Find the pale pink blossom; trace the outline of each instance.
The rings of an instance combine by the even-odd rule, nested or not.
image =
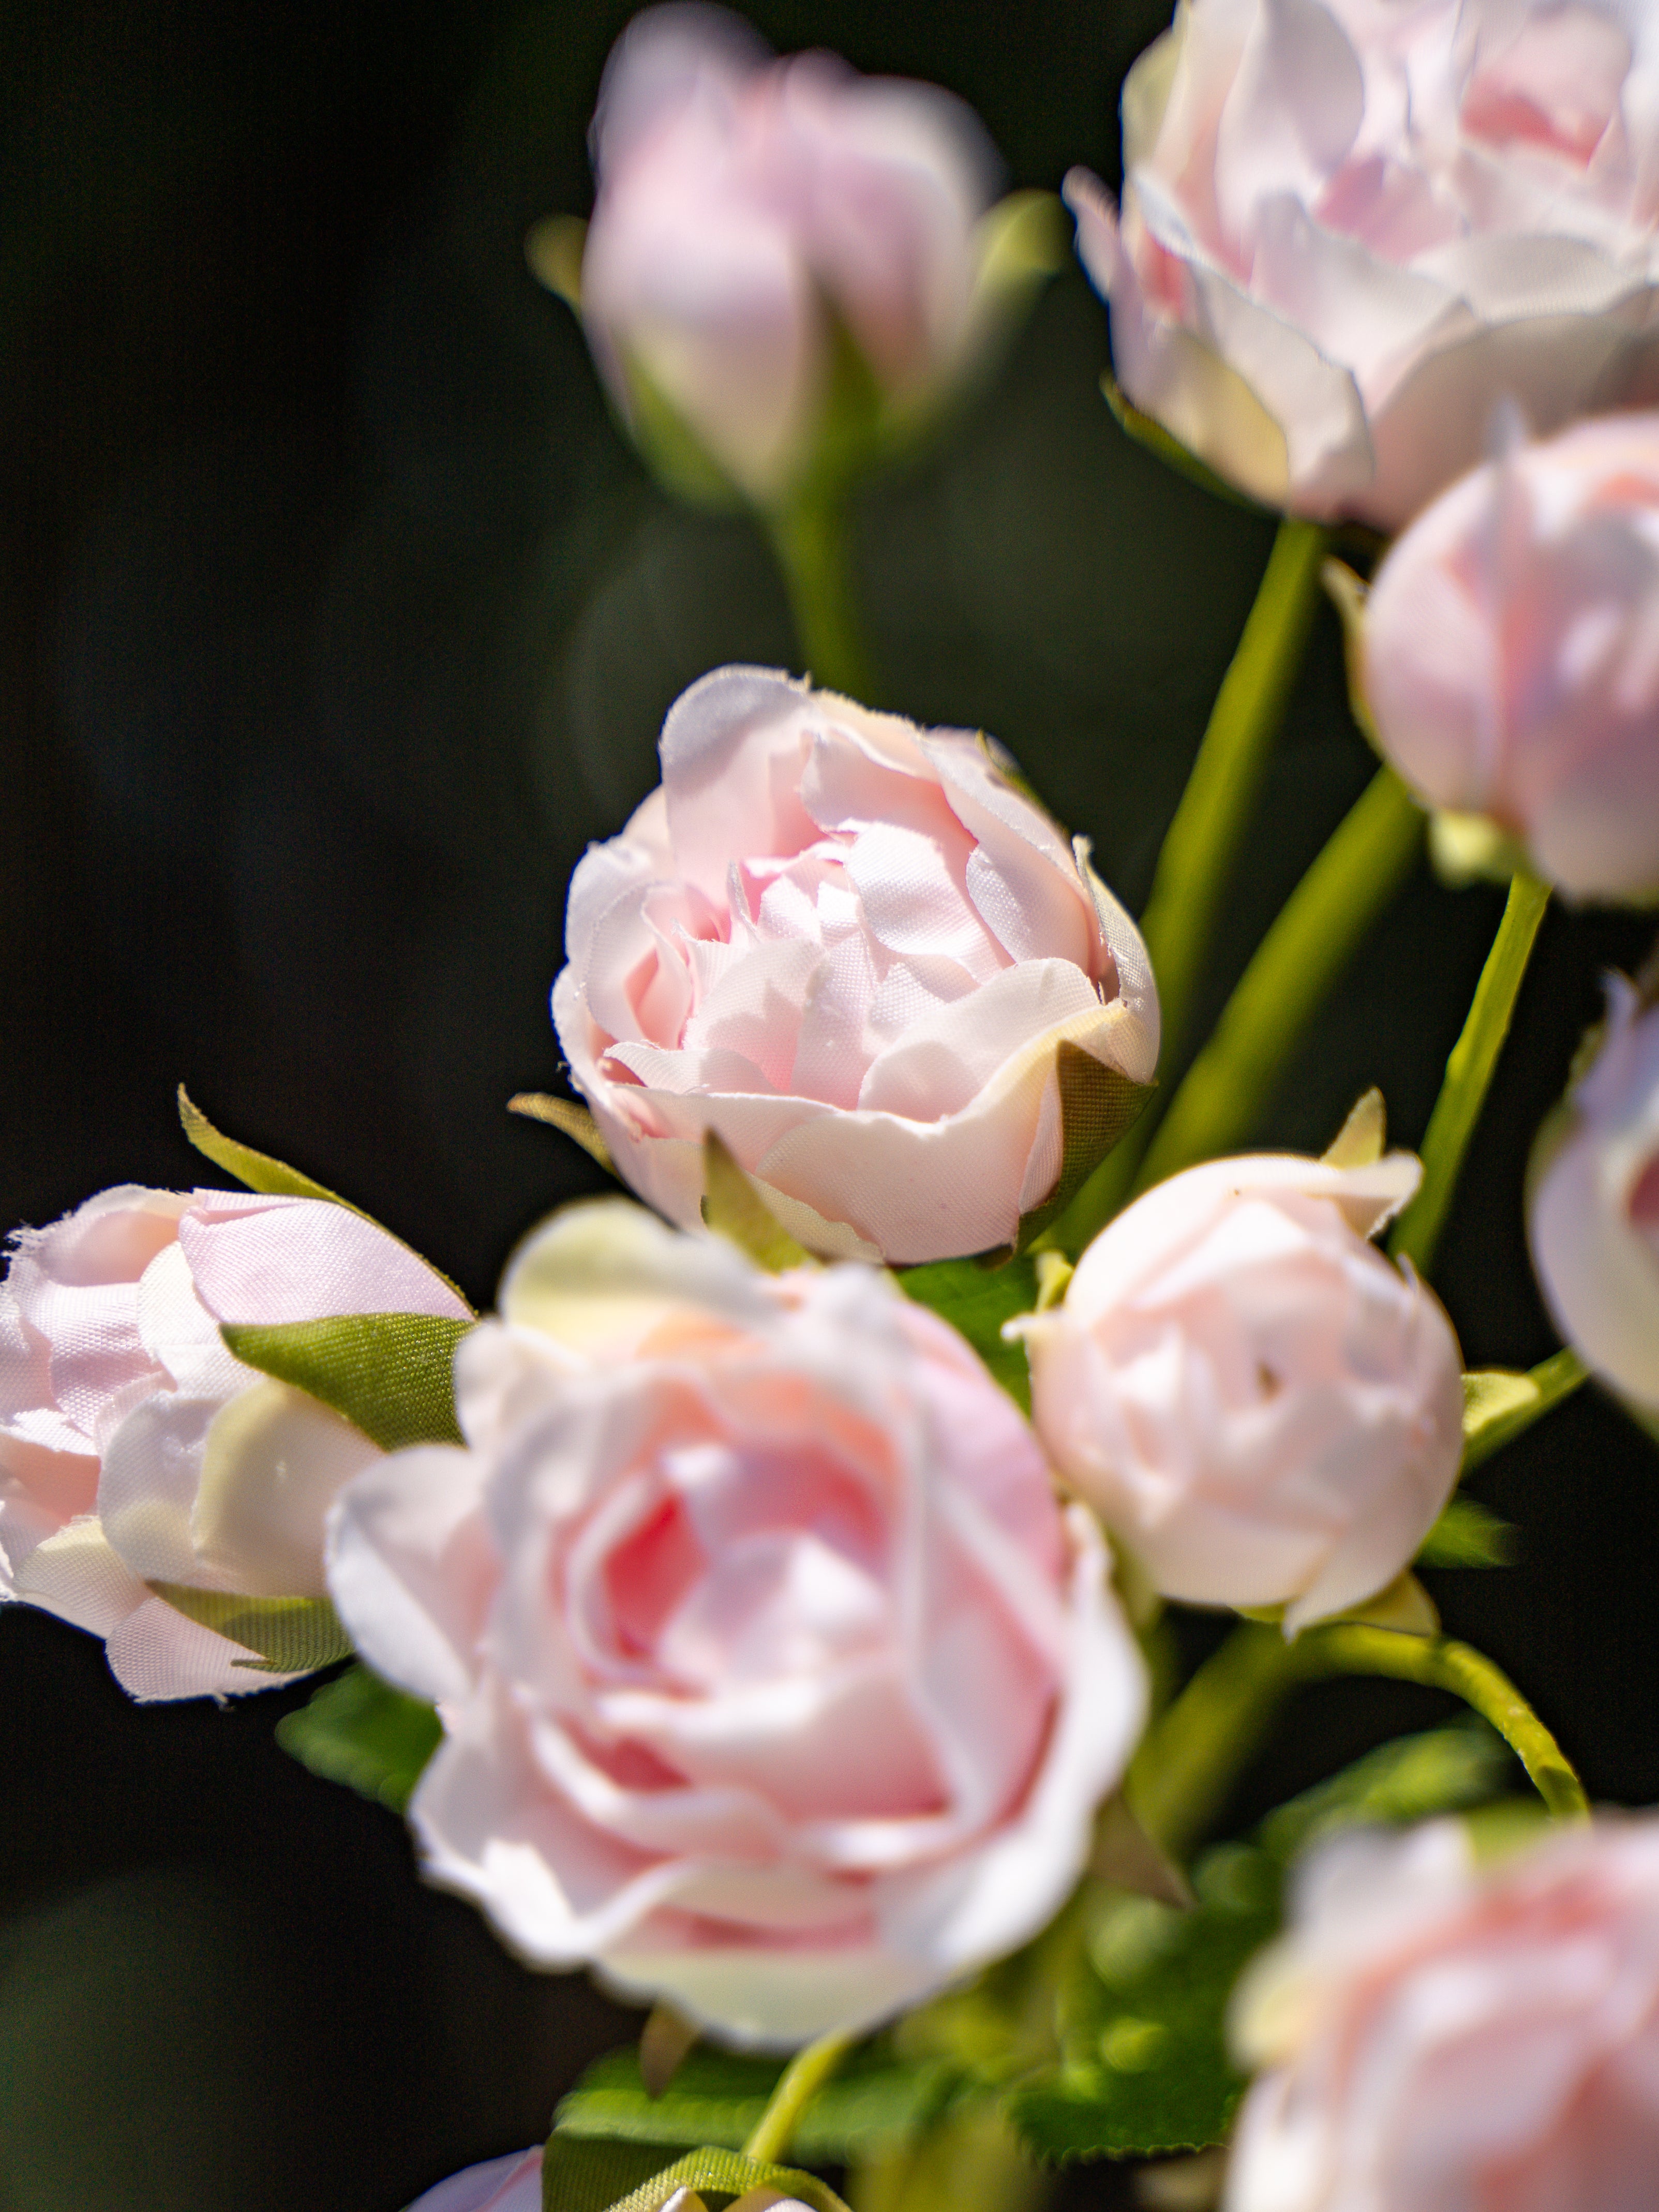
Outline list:
[[[1511,398],[1537,430],[1659,392],[1659,17],[1641,0],[1182,0],[1173,25],[1134,65],[1122,96],[1125,193],[1121,218],[1096,179],[1075,171],[1066,183],[1085,261],[1111,305],[1116,372],[1128,396],[1226,477],[1262,500],[1314,516],[1352,515],[1393,531],[1481,456],[1495,404]]]
[[[1659,415],[1645,412],[1583,423],[1545,443],[1519,447],[1458,482],[1419,518],[1382,563],[1370,596],[1364,622],[1364,686],[1381,744],[1402,776],[1436,808],[1481,816],[1523,850],[1532,868],[1577,899],[1644,900],[1659,892]]]
[[[623,410],[650,435],[653,409],[665,402],[717,466],[753,499],[780,498],[818,460],[836,380],[837,323],[885,406],[915,409],[956,374],[974,351],[982,217],[995,161],[976,119],[960,102],[930,85],[862,78],[827,53],[775,61],[744,23],[714,8],[673,6],[647,10],[626,29],[608,64],[591,134],[599,189],[581,268],[581,311],[598,360]]]
[[[544,2151],[539,2145],[520,2153],[512,2154],[466,2168],[434,2186],[407,2209],[407,2212],[542,2212]]]
[[[676,702],[661,734],[663,781],[617,837],[590,849],[574,875],[554,1016],[563,1049],[622,1174],[656,1207],[688,1226],[699,1220],[704,1131],[716,1130],[780,1218],[809,1249],[916,1262],[1004,1246],[1054,1189],[1063,1166],[1057,1046],[1068,1039],[1126,1086],[1151,1081],[1158,1050],[1158,1001],[1144,945],[1128,918],[984,739],[963,732],[924,730],[761,669],[726,668],[704,678]]]
[[[1652,2203],[1659,2163],[1659,1823],[1649,1815],[1564,1830],[1483,1872],[1476,1869],[1462,1826],[1440,1821],[1405,1837],[1348,1836],[1316,1856],[1297,1881],[1292,1930],[1248,1972],[1234,2002],[1235,2042],[1243,2063],[1266,2068],[1246,2098],[1234,2139],[1225,2212],[1640,2212]]]
[[[406,1247],[351,1209],[325,1201],[205,1190],[179,1194],[128,1186],[103,1192],[48,1229],[21,1231],[0,1299],[0,1596],[28,1601],[102,1638],[116,1677],[139,1699],[246,1693],[290,1678],[250,1669],[251,1653],[178,1611],[148,1587],[156,1581],[253,1596],[322,1596],[322,1519],[340,1483],[380,1455],[362,1433],[306,1394],[265,1377],[233,1358],[220,1336],[220,1323],[283,1323],[374,1310],[465,1316],[459,1296]]]
[[[362,1651],[379,1673],[438,1705],[446,1734],[410,1810],[428,1876],[477,1901],[520,1955],[543,1967],[592,1963],[623,1994],[666,1997],[689,2018],[740,2043],[784,2048],[830,2029],[870,2026],[1027,1939],[1054,1913],[1085,1864],[1095,1806],[1121,1778],[1145,1712],[1144,1673],[1086,1516],[1063,1516],[1028,1425],[960,1337],[872,1269],[845,1266],[767,1277],[716,1240],[672,1231],[637,1210],[610,1283],[615,1320],[569,1341],[545,1333],[581,1304],[605,1238],[603,1210],[533,1237],[502,1285],[502,1320],[480,1325],[457,1353],[457,1409],[468,1446],[402,1451],[347,1485],[331,1523],[329,1587]]]
[[[1412,1195],[1421,1170],[1410,1155],[1392,1154],[1371,1166],[1343,1168],[1290,1155],[1218,1159],[1175,1176],[1134,1201],[1087,1249],[1058,1309],[1025,1322],[1036,1427],[1053,1460],[1166,1595],[1196,1603],[1285,1608],[1287,1634],[1377,1593],[1408,1565],[1455,1486],[1462,1452],[1462,1355],[1443,1309],[1414,1274],[1396,1268],[1366,1241]]]
[[[1528,1194],[1528,1228],[1534,1267],[1550,1311],[1562,1334],[1594,1373],[1649,1412],[1659,1414],[1659,1009],[1644,1004],[1628,981],[1609,977],[1607,1030],[1592,1064],[1571,1092],[1565,1121],[1545,1132]]]

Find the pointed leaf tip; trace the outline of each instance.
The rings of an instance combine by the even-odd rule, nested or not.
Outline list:
[[[180,1122],[187,1139],[202,1154],[252,1191],[266,1195],[295,1196],[329,1201],[361,1212],[334,1192],[293,1168],[220,1132],[192,1102],[181,1082],[177,1095]]]

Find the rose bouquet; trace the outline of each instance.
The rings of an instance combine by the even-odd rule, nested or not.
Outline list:
[[[671,5],[627,28],[599,88],[592,221],[538,223],[530,266],[578,312],[617,417],[677,496],[748,510],[777,555],[808,672],[714,665],[668,712],[650,796],[574,869],[551,1012],[570,1093],[514,1098],[623,1187],[563,1208],[525,1237],[482,1318],[431,1262],[310,1177],[221,1133],[180,1093],[185,1134],[240,1190],[113,1188],[15,1239],[0,1304],[0,1594],[95,1635],[134,1699],[230,1698],[334,1669],[279,1726],[287,1751],[405,1813],[425,1876],[470,1900],[529,1969],[585,1969],[646,2017],[560,2104],[546,2142],[439,2182],[424,2212],[1014,2212],[1073,2161],[1161,2159],[1150,2201],[1256,2212],[1632,2212],[1659,2193],[1659,1844],[1650,1818],[1591,1811],[1569,1756],[1504,1671],[1443,1628],[1415,1566],[1501,1567],[1510,1533],[1461,1481],[1589,1379],[1659,1435],[1659,981],[1620,975],[1536,1140],[1525,1204],[1538,1282],[1564,1347],[1537,1367],[1469,1370],[1431,1279],[1547,904],[1659,900],[1659,22],[1619,0],[1187,0],[1127,84],[1121,202],[1082,171],[1066,181],[1079,253],[1111,310],[1114,409],[1129,434],[1216,491],[1280,512],[1277,541],[1137,921],[994,738],[886,711],[862,629],[847,501],[869,473],[940,437],[1054,264],[1064,222],[1045,195],[992,196],[994,160],[974,117],[945,93],[766,51],[733,17]],[[1389,1147],[1383,1094],[1368,1090],[1318,1158],[1243,1149],[1308,1026],[1425,848],[1447,881],[1500,880],[1506,902],[1418,1154]],[[1353,716],[1381,759],[1204,1030],[1229,889],[1246,869],[1269,751],[1323,591],[1345,625]],[[1468,1717],[1381,1747],[1218,1843],[1228,1796],[1301,1685],[1374,1675],[1449,1692]],[[1199,1662],[1175,1631],[1194,1611],[1231,1621]]]

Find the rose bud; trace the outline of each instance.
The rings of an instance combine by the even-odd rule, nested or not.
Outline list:
[[[957,100],[931,85],[862,78],[821,52],[777,61],[744,23],[717,9],[673,6],[646,10],[624,32],[608,62],[591,134],[599,189],[580,268],[580,307],[598,364],[634,434],[679,489],[733,488],[763,507],[782,502],[811,474],[871,456],[952,386],[981,354],[1000,289],[986,217],[997,160],[975,118]]]
[[[1627,980],[1611,976],[1606,1035],[1592,1065],[1570,1094],[1566,1115],[1542,1133],[1534,1161],[1528,1200],[1528,1230],[1534,1269],[1556,1326],[1592,1371],[1636,1405],[1659,1414],[1659,1010],[1644,1004]]]
[[[1366,1241],[1408,1200],[1421,1175],[1416,1159],[1396,1152],[1368,1167],[1343,1168],[1287,1155],[1219,1159],[1176,1175],[1132,1203],[1086,1249],[1059,1308],[1020,1323],[1030,1358],[1035,1422],[1050,1456],[1165,1595],[1190,1602],[1252,1607],[1285,1604],[1286,1635],[1376,1594],[1408,1565],[1455,1486],[1462,1451],[1462,1358],[1441,1305],[1413,1273],[1401,1273]]]
[[[1350,1835],[1317,1852],[1300,1871],[1291,1933],[1247,1971],[1232,2007],[1236,2047],[1242,2063],[1267,2067],[1246,2097],[1236,2132],[1224,2204],[1231,2212],[1630,2212],[1650,2201],[1659,2166],[1659,1823],[1646,1816],[1556,1831],[1523,1852],[1477,1872],[1464,1828],[1442,1820],[1406,1836]]]
[[[1028,1939],[1054,1915],[1084,1869],[1095,1807],[1121,1778],[1145,1715],[1145,1674],[1088,1516],[1062,1514],[1029,1426],[961,1337],[874,1270],[845,1266],[766,1276],[714,1238],[687,1237],[644,1219],[611,1271],[613,1319],[626,1317],[629,1273],[640,1285],[631,1324],[564,1342],[550,1335],[592,1281],[592,1220],[562,1253],[562,1221],[533,1237],[502,1285],[502,1321],[482,1323],[457,1352],[457,1410],[468,1445],[400,1451],[345,1486],[331,1524],[330,1589],[373,1668],[439,1709],[447,1732],[409,1808],[429,1878],[475,1900],[527,1963],[558,1968],[588,1962],[628,1997],[665,1997],[687,2020],[739,2044],[786,2048],[830,2030],[867,2027]]]
[[[459,1295],[404,1244],[349,1208],[326,1201],[207,1190],[179,1194],[127,1186],[102,1193],[47,1230],[20,1231],[0,1300],[0,1596],[26,1601],[102,1638],[116,1678],[139,1700],[246,1693],[294,1679],[292,1672],[261,1671],[258,1656],[154,1593],[151,1585],[255,1598],[323,1598],[323,1519],[340,1484],[381,1455],[357,1429],[305,1393],[259,1374],[230,1355],[220,1323],[285,1323],[372,1310],[468,1316]]]
[[[1121,217],[1096,178],[1074,170],[1066,184],[1085,266],[1110,305],[1115,370],[1127,397],[1229,481],[1264,501],[1314,517],[1352,516],[1392,532],[1482,455],[1494,404],[1507,398],[1544,432],[1592,410],[1637,401],[1659,389],[1659,202],[1652,190],[1659,146],[1655,11],[1609,0],[1520,0],[1503,9],[1430,0],[1405,12],[1367,0],[1190,0],[1130,72],[1122,96],[1124,191]]]
[[[553,991],[553,1015],[574,1083],[586,1097],[620,1173],[657,1208],[687,1226],[700,1219],[705,1130],[716,1131],[786,1227],[809,1249],[839,1255],[921,1262],[1009,1245],[1061,1180],[1098,1158],[1132,1118],[1157,1062],[1159,1016],[1146,951],[1128,918],[986,739],[957,731],[926,731],[763,670],[729,667],[701,679],[671,709],[661,738],[663,781],[618,836],[588,851],[571,881],[564,969]],[[1094,1103],[1076,1130],[1064,1127],[1060,1055],[1068,1045]]]
[[[1659,890],[1659,414],[1638,414],[1583,424],[1546,443],[1522,447],[1465,477],[1427,509],[1396,544],[1380,569],[1365,609],[1362,681],[1379,741],[1395,767],[1435,807],[1482,817],[1521,848],[1532,868],[1577,899],[1646,901]]]
[[[512,2154],[466,2168],[430,2189],[407,2209],[407,2212],[542,2212],[544,2151],[539,2145],[521,2153]]]

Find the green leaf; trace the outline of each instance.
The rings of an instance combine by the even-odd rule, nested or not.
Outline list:
[[[1526,1373],[1499,1370],[1474,1370],[1464,1375],[1463,1454],[1461,1474],[1466,1475],[1583,1383],[1587,1370],[1571,1349],[1558,1352]]]
[[[146,1586],[177,1612],[261,1656],[258,1659],[233,1661],[234,1666],[272,1673],[306,1673],[335,1663],[351,1654],[353,1644],[328,1599],[295,1596],[262,1597],[211,1590],[162,1581],[150,1581]]]
[[[957,1259],[896,1270],[896,1279],[907,1295],[936,1311],[967,1339],[993,1375],[1028,1414],[1030,1404],[1028,1362],[1023,1343],[1005,1343],[1000,1334],[1004,1322],[1034,1310],[1037,1297],[1037,1273],[1034,1261],[1025,1256],[1000,1268],[987,1270],[972,1259]]]
[[[692,2150],[671,2165],[627,2186],[630,2172],[637,2173],[641,2161],[641,2146],[569,2137],[556,2127],[547,2145],[543,2173],[543,2212],[657,2212],[682,2187],[696,2191],[714,2212],[718,2206],[761,2186],[769,2186],[813,2207],[815,2212],[848,2212],[842,2199],[816,2176],[793,2168],[750,2160],[729,2149],[706,2147]],[[619,2183],[626,2193],[604,2194]]]
[[[390,1452],[417,1443],[463,1443],[454,1410],[453,1359],[456,1346],[475,1322],[421,1314],[386,1313],[337,1316],[285,1325],[222,1325],[221,1334],[233,1354],[249,1366],[307,1392],[350,1421],[380,1448]]]
[[[558,214],[545,216],[532,225],[526,237],[524,248],[526,263],[538,281],[564,301],[579,316],[580,312],[580,276],[587,225],[581,218]]]
[[[711,1128],[705,1132],[703,1146],[705,1194],[701,1203],[704,1224],[735,1244],[767,1273],[780,1273],[805,1264],[811,1256],[777,1220],[766,1206],[760,1193],[716,1131]]]
[[[441,1727],[433,1707],[389,1686],[359,1662],[319,1688],[305,1706],[286,1716],[276,1723],[276,1738],[282,1749],[320,1778],[345,1785],[401,1814],[420,1776],[441,1739]]]
[[[1056,1050],[1056,1074],[1060,1094],[1063,1159],[1059,1177],[1048,1199],[1020,1220],[1016,1250],[1023,1254],[1064,1212],[1085,1181],[1139,1116],[1152,1096],[1152,1085],[1138,1084],[1068,1040],[1061,1040]]]
[[[1358,1825],[1409,1825],[1437,1814],[1464,1811],[1502,1794],[1516,1771],[1512,1754],[1487,1723],[1471,1714],[1443,1729],[1422,1732],[1386,1743],[1339,1773],[1279,1808],[1262,1822],[1259,1835],[1271,1854],[1285,1863],[1339,1828]]]
[[[691,2142],[738,2148],[750,2137],[782,2074],[784,2061],[699,2045],[682,2058],[666,2089],[653,2099],[644,2086],[635,2047],[617,2050],[597,2061],[557,2107],[556,2131],[563,2134],[678,2147]],[[854,2156],[883,2154],[911,2138],[932,2121],[956,2091],[961,2070],[943,2059],[902,2060],[879,2041],[855,2053],[811,2099],[798,2124],[790,2146],[797,2155],[815,2163],[843,2164]]]
[[[219,1132],[193,1103],[181,1083],[178,1091],[178,1107],[185,1135],[196,1149],[250,1189],[264,1194],[293,1196],[326,1200],[361,1212],[333,1192],[299,1171]]]
[[[519,1093],[507,1101],[507,1111],[556,1127],[586,1151],[602,1168],[613,1174],[617,1173],[607,1145],[590,1109],[576,1103],[546,1093]]]
[[[1429,1532],[1417,1554],[1418,1564],[1437,1568],[1465,1568],[1501,1566],[1511,1564],[1516,1555],[1516,1529],[1471,1497],[1454,1496]]]

